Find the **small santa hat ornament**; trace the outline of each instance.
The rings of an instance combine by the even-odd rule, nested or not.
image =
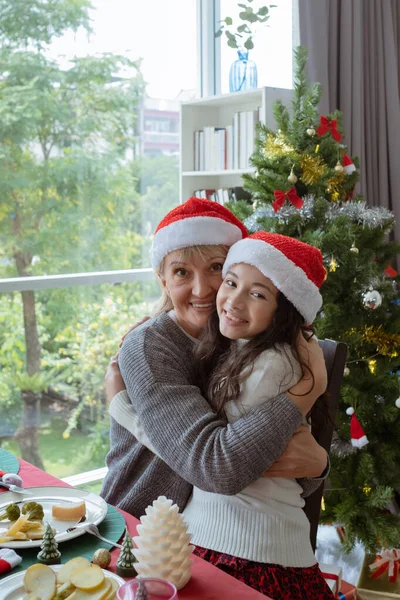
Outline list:
[[[173,209],[162,219],[155,231],[152,247],[152,263],[153,269],[157,268],[165,256],[171,252],[192,246],[205,245],[225,245],[229,247],[236,242],[248,236],[247,229],[231,211],[216,202],[201,198],[191,197],[189,200]]]
[[[363,428],[357,418],[353,407],[349,407],[346,411],[347,415],[351,415],[350,430],[351,442],[352,446],[357,448],[361,448],[368,444],[368,439],[364,432]]]
[[[223,277],[225,277],[231,266],[240,263],[248,264],[257,268],[265,277],[269,278],[272,282],[295,307],[304,318],[307,325],[311,324],[314,320],[322,305],[322,297],[319,290],[327,276],[326,270],[323,263],[323,258],[320,250],[299,240],[279,234],[260,231],[234,244],[229,251],[223,269]]]
[[[352,174],[356,169],[356,168],[350,157],[346,154],[344,154],[343,159],[343,166],[344,172],[348,175]]]
[[[0,549],[0,575],[7,573],[22,562],[22,557],[19,556],[14,550],[10,549]]]

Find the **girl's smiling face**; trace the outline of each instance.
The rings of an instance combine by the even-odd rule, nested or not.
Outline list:
[[[242,262],[231,266],[217,294],[217,310],[220,321],[220,332],[229,339],[251,339],[268,328],[272,323],[278,304],[277,300],[279,292],[278,288],[254,266]]]

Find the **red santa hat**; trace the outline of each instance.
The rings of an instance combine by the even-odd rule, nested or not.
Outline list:
[[[173,209],[162,219],[155,232],[152,247],[152,263],[154,270],[166,255],[173,251],[196,245],[225,245],[230,246],[248,235],[247,229],[231,211],[214,201],[192,197],[184,203]]]
[[[242,263],[253,265],[276,286],[297,309],[304,318],[307,324],[311,324],[322,305],[322,298],[319,289],[326,279],[326,272],[320,250],[299,240],[275,233],[258,232],[234,244],[228,253],[223,269],[224,278],[231,265]]]
[[[350,430],[351,442],[352,446],[357,448],[361,448],[369,443],[367,436],[366,436],[362,427],[355,414],[354,407],[349,407],[346,411],[347,415],[351,415]]]
[[[343,157],[343,165],[344,171],[348,176],[356,170],[356,168],[350,157],[346,154],[344,154]]]

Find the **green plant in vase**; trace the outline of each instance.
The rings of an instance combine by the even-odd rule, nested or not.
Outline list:
[[[238,3],[238,7],[241,9],[236,20],[229,16],[220,21],[221,24],[219,30],[215,33],[215,37],[220,37],[225,34],[228,46],[238,51],[238,58],[231,66],[229,78],[229,86],[230,92],[241,91],[257,87],[258,83],[257,68],[254,61],[249,60],[248,55],[250,50],[254,48],[254,39],[257,27],[261,24],[266,24],[270,17],[270,10],[277,5],[263,5],[257,9],[252,6],[254,0],[247,0],[242,3]]]

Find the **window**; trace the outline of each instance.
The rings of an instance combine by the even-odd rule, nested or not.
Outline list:
[[[293,47],[297,42],[293,43],[293,25],[296,19],[294,19],[293,0],[278,0],[270,2],[262,0],[254,0],[254,11],[264,5],[275,4],[277,7],[270,9],[270,18],[266,26],[262,24],[257,24],[257,30],[254,40],[254,49],[249,52],[249,58],[256,63],[258,75],[258,87],[265,86],[283,88],[292,88],[292,57]],[[221,93],[229,93],[229,72],[232,62],[237,59],[237,51],[229,47],[225,35],[220,38],[221,70]],[[220,20],[227,16],[232,17],[233,23],[242,24],[238,17],[241,8],[238,4],[239,0],[220,0]]]
[[[0,441],[16,453],[61,477],[103,465],[108,447],[106,405],[103,386],[104,372],[112,353],[117,350],[120,336],[135,320],[148,313],[159,292],[149,271],[151,234],[164,214],[179,202],[179,100],[197,95],[197,45],[196,0],[92,0],[90,9],[71,0],[69,12],[60,11],[60,3],[17,0],[7,6],[14,15],[0,23],[1,62],[0,75],[0,145],[0,299]],[[89,434],[90,455],[74,459]],[[131,284],[120,270],[143,269],[131,274]],[[94,273],[97,285],[89,285],[88,273]],[[40,278],[29,284],[20,283],[27,277]],[[35,410],[27,410],[29,402]]]

